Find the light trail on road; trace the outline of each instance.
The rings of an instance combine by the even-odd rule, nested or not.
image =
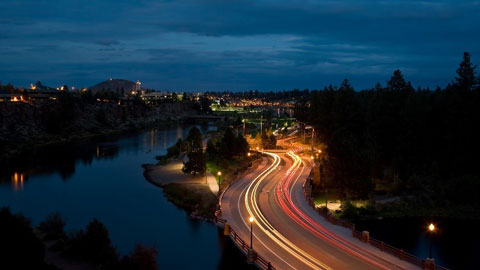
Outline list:
[[[322,239],[327,241],[333,245],[346,252],[359,258],[364,261],[382,269],[392,269],[377,262],[358,252],[359,248],[330,231],[321,225],[306,214],[295,205],[292,200],[293,178],[300,167],[303,163],[302,159],[294,151],[290,151],[286,154],[293,160],[293,164],[282,179],[277,185],[276,192],[276,197],[283,211],[298,224]],[[376,258],[388,263],[390,263],[378,257]],[[370,256],[376,256],[372,254],[367,254]],[[298,180],[299,175],[296,180]]]
[[[245,205],[248,213],[255,218],[255,222],[260,229],[271,239],[289,253],[305,264],[313,269],[330,270],[332,269],[300,248],[290,241],[273,227],[263,214],[260,209],[257,202],[257,192],[260,185],[265,178],[279,166],[281,159],[277,154],[266,152],[264,153],[270,156],[274,159],[273,164],[268,169],[258,176],[249,184],[245,194]],[[291,171],[291,168],[287,171]]]

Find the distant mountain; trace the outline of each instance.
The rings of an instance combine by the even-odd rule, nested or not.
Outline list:
[[[111,79],[104,81],[88,88],[95,94],[99,91],[106,90],[110,90],[117,93],[122,95],[130,92],[136,89],[136,83],[132,81],[121,79]]]

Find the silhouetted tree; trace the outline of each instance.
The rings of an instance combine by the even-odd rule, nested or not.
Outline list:
[[[202,149],[202,135],[200,131],[197,127],[195,127],[195,126],[191,128],[185,142],[188,144],[188,151],[198,151]]]
[[[212,140],[213,139],[209,139],[207,144],[206,151],[207,156],[209,160],[213,159],[217,154],[218,152],[215,145]]]
[[[188,159],[184,164],[182,170],[184,173],[196,175],[197,174],[204,174],[206,171],[206,159],[205,154],[201,151],[192,151],[187,154]]]
[[[14,215],[6,208],[1,208],[0,213],[0,264],[7,268],[10,266],[15,266],[14,269],[49,269],[44,260],[45,248],[43,244],[33,232],[30,223],[30,221],[20,214]]]
[[[38,226],[38,229],[45,234],[45,239],[49,240],[54,239],[62,239],[66,237],[66,235],[64,229],[66,223],[59,212],[55,212],[47,216],[45,220],[41,222]]]
[[[407,84],[403,77],[403,76],[400,70],[395,70],[391,78],[387,83],[387,87],[389,90],[396,91],[405,89],[407,86]]]
[[[158,252],[155,247],[149,247],[139,244],[137,244],[134,249],[129,255],[122,258],[120,270],[158,270],[158,265],[157,260]]]
[[[470,90],[472,86],[476,83],[475,70],[477,66],[472,64],[470,59],[471,57],[469,52],[464,52],[463,59],[464,60],[460,63],[459,67],[456,72],[457,76],[455,77],[456,83],[460,88],[466,90]]]

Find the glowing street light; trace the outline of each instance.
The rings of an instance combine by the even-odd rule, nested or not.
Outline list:
[[[429,223],[431,224],[428,226],[429,233],[430,232],[429,236],[430,244],[429,242],[430,246],[429,253],[429,258],[432,259],[432,240],[433,234],[436,228],[434,224],[433,223]]]
[[[250,216],[249,221],[251,225],[251,236],[250,249],[254,248],[253,247],[253,227],[254,217],[252,216]]]
[[[247,155],[249,158],[251,155],[250,151]]]
[[[217,174],[219,177],[223,174],[222,173],[221,171],[218,171]]]
[[[319,150],[318,149],[318,153],[321,153],[323,151]]]

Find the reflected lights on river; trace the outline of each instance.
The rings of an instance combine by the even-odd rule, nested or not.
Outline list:
[[[24,175],[25,174],[16,172],[12,175],[11,180],[13,189],[15,192],[20,191],[22,191],[24,186]]]

